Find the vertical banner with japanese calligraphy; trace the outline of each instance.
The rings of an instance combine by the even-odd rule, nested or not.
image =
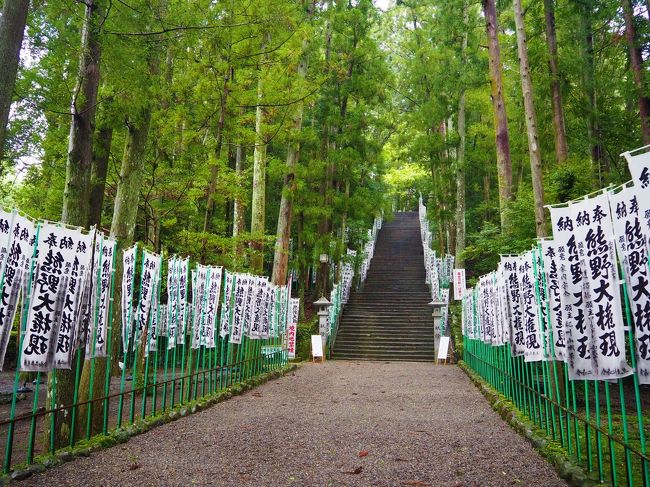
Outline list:
[[[81,271],[81,265],[90,266],[93,235],[46,222],[41,228],[38,241],[38,255],[34,280],[22,353],[21,371],[48,371],[54,367],[54,356],[57,349],[62,354],[71,354],[76,325],[75,311],[82,285],[81,279],[75,274]],[[70,281],[74,281],[74,294],[69,291]],[[60,366],[65,367],[70,365],[62,361]],[[65,321],[61,327],[61,320],[65,313]]]
[[[265,309],[265,302],[268,285],[268,279],[259,276],[255,291],[253,302],[253,315],[249,331],[249,335],[251,339],[256,339],[260,338],[260,334],[263,316]]]
[[[132,247],[123,251],[123,275],[121,284],[122,288],[121,298],[122,340],[123,350],[127,350],[131,336],[133,331],[132,327],[135,318],[133,310],[133,302],[135,275],[137,252],[137,244]]]
[[[518,274],[517,269],[518,257],[514,256],[502,256],[501,262],[505,289],[507,293],[507,300],[509,312],[509,333],[511,348],[511,354],[515,357],[523,355],[525,350],[524,331],[524,311],[521,296]]]
[[[179,289],[178,290],[179,278],[178,271],[180,261],[174,256],[168,260],[167,281],[167,296],[166,319],[167,321],[166,334],[168,338],[167,347],[168,350],[173,349],[176,345],[178,329]]]
[[[258,278],[254,276],[249,276],[248,285],[246,292],[246,297],[244,303],[244,317],[243,322],[242,335],[245,336],[249,333],[252,323],[254,311],[254,299],[258,286]]]
[[[610,208],[612,215],[616,246],[623,270],[626,283],[626,287],[634,329],[636,355],[637,375],[641,384],[650,384],[650,294],[648,260],[648,241],[647,234],[643,229],[643,221],[641,217],[636,188],[632,187],[624,187],[618,192],[609,194]]]
[[[220,329],[220,335],[223,339],[230,333],[231,315],[234,279],[234,274],[225,270],[225,280],[223,301],[221,310]]]
[[[579,256],[575,231],[575,220],[569,207],[551,207],[550,212],[553,231],[553,239],[556,246],[559,275],[560,295],[563,311],[564,326],[566,337],[566,349],[569,379],[597,379],[597,372],[593,361],[591,331],[584,311],[583,288],[583,274]]]
[[[534,265],[533,260],[534,256],[532,250],[521,256],[518,262],[518,276],[522,303],[523,317],[524,343],[524,360],[527,362],[539,361],[544,359],[543,343],[541,334],[536,297]]]
[[[545,239],[541,241],[541,248],[548,295],[549,320],[548,323],[549,328],[548,335],[551,346],[548,351],[552,355],[555,360],[566,361],[566,343],[561,295],[560,276],[556,243],[551,239]]]
[[[28,219],[14,212],[10,214],[4,213],[0,227],[2,234],[2,251],[7,255],[3,260],[3,275],[0,306],[0,370],[4,362],[4,358],[9,340],[11,330],[17,310],[19,297],[30,276],[29,272],[30,264],[34,251],[34,247],[36,230],[34,224]],[[25,292],[21,300],[25,301]]]
[[[189,265],[189,258],[185,258],[177,263],[178,267],[178,307],[177,330],[177,344],[184,345],[187,332],[188,313],[189,309],[188,302],[188,287]]]
[[[134,349],[137,348],[139,341],[143,334],[147,332],[151,309],[154,295],[156,291],[156,286],[159,276],[159,271],[161,263],[161,256],[157,254],[144,250],[143,254],[140,296],[139,302],[137,307],[136,322],[136,334],[133,345]]]
[[[465,268],[455,269],[453,271],[454,278],[453,280],[454,290],[454,300],[462,300],[465,291],[466,285]]]
[[[592,354],[597,377],[603,379],[617,379],[628,375],[632,372],[626,361],[624,326],[620,293],[618,267],[615,256],[613,229],[607,194],[603,194],[571,204],[570,208],[575,224],[576,245],[583,275],[583,295],[588,327],[592,334]]]
[[[192,270],[192,311],[191,348],[196,349],[203,345],[204,333],[205,306],[208,284],[208,267],[202,265],[198,265],[196,270]]]
[[[290,305],[290,316],[289,323],[287,329],[287,343],[288,359],[294,359],[296,354],[296,347],[297,325],[299,320],[299,316],[300,298],[291,298]]]
[[[116,240],[107,237],[102,234],[98,234],[96,239],[101,241],[100,249],[99,268],[92,272],[96,276],[95,287],[93,291],[93,298],[91,301],[91,323],[93,327],[89,337],[87,349],[88,353],[87,357],[106,357],[107,351],[107,332],[110,304],[112,297],[111,293],[114,262],[114,256],[116,245]],[[93,352],[92,340],[94,336],[95,343]]]
[[[627,160],[630,173],[634,182],[634,186],[632,191],[636,194],[637,198],[639,217],[642,221],[642,228],[647,237],[650,231],[650,152],[646,152],[633,156],[629,153],[623,154]]]
[[[221,285],[223,269],[222,267],[210,267],[208,292],[207,301],[207,309],[205,313],[204,328],[204,344],[206,348],[214,348],[216,345],[215,332],[217,313],[221,289]]]
[[[236,274],[234,289],[234,304],[232,324],[230,335],[230,343],[240,344],[242,339],[243,331],[244,309],[247,291],[249,286],[249,276],[242,274]]]
[[[264,309],[261,320],[260,331],[260,338],[264,339],[268,339],[270,337],[270,333],[272,314],[272,310],[274,303],[275,290],[276,286],[272,283],[268,283],[267,286],[264,303]]]

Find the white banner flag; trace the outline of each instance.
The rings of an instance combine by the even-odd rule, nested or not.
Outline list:
[[[69,288],[71,277],[80,291],[82,282],[73,275],[73,269],[80,269],[82,258],[89,266],[92,249],[92,235],[86,234],[76,229],[71,229],[46,222],[41,228],[38,241],[38,253],[36,273],[32,291],[22,354],[21,371],[50,371],[54,364],[54,354],[58,348],[61,352],[71,353],[75,329],[74,312],[77,294],[69,294]],[[66,320],[59,338],[61,319],[65,310]],[[85,245],[85,252],[77,254],[77,249],[83,250]]]
[[[523,312],[524,342],[524,360],[527,362],[539,361],[544,359],[544,353],[538,313],[538,307],[536,299],[535,278],[536,278],[533,267],[533,252],[529,251],[521,256],[518,262],[518,276],[522,302]]]
[[[225,279],[224,296],[221,310],[220,333],[220,337],[225,338],[230,332],[231,316],[233,292],[234,275],[226,270],[225,272]]]
[[[215,335],[217,312],[220,296],[223,267],[209,267],[209,286],[207,300],[207,310],[205,314],[204,327],[204,345],[208,348],[212,349],[216,346]]]
[[[22,289],[26,286],[30,276],[30,265],[34,251],[35,235],[36,231],[31,221],[13,212],[10,216],[5,213],[0,225],[2,233],[2,250],[5,254],[3,265],[3,278],[0,305],[0,371],[4,363],[4,359],[18,305],[18,300]],[[22,293],[23,301],[26,293]]]
[[[636,187],[625,187],[619,193],[609,193],[610,208],[613,219],[613,229],[615,237],[617,250],[621,261],[626,282],[626,287],[634,328],[637,375],[641,384],[650,384],[650,294],[648,262],[648,235],[643,226],[643,219],[641,218]]]
[[[297,325],[299,320],[299,316],[300,298],[291,298],[290,308],[291,312],[290,311],[291,316],[287,330],[287,343],[288,359],[294,359],[296,355],[296,345]]]
[[[166,336],[168,337],[167,348],[169,350],[173,349],[176,344],[178,331],[179,291],[178,287],[179,281],[179,277],[178,273],[180,261],[174,256],[168,260],[167,281],[167,305],[165,311],[167,324],[166,329]]]
[[[229,342],[232,343],[240,344],[242,339],[243,331],[243,325],[245,309],[246,294],[249,287],[249,276],[241,274],[236,274],[234,286],[234,304],[232,325]]]
[[[92,277],[95,281],[93,288],[93,298],[91,301],[91,313],[92,331],[88,338],[87,353],[86,357],[106,357],[107,351],[107,331],[109,315],[110,303],[112,296],[112,282],[114,262],[114,255],[116,244],[116,240],[106,237],[102,234],[98,234],[96,240],[100,241],[100,248],[99,269],[95,270]],[[91,345],[93,336],[95,337],[94,354]]]
[[[178,262],[178,307],[177,330],[177,345],[184,345],[187,332],[188,313],[189,309],[188,301],[188,287],[189,265],[189,258],[186,258]]]
[[[123,350],[127,350],[133,329],[134,318],[133,313],[133,302],[135,274],[137,250],[137,244],[129,249],[123,251],[123,270],[121,303],[122,325],[122,340]]]
[[[141,278],[140,297],[137,309],[136,324],[136,335],[133,345],[135,351],[142,336],[147,332],[150,319],[150,313],[152,306],[153,296],[156,291],[156,286],[159,276],[159,271],[161,264],[161,256],[150,252],[144,249],[143,254],[142,273]]]
[[[557,247],[554,241],[550,239],[545,239],[541,241],[542,253],[547,286],[548,298],[550,337],[552,337],[552,348],[547,351],[552,354],[555,360],[566,361],[566,344],[564,324],[564,312],[562,306],[559,267],[557,253]]]
[[[607,195],[603,193],[595,197],[574,203],[570,205],[571,213],[574,219],[577,250],[583,275],[583,291],[584,305],[587,322],[592,334],[592,353],[598,379],[615,379],[625,377],[632,372],[626,362],[625,339],[620,293],[618,268],[615,256],[613,228]]]

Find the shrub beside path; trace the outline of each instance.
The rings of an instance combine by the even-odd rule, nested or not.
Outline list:
[[[324,364],[306,365],[295,372],[201,412],[154,429],[125,443],[49,470],[17,484],[21,486],[84,485],[174,486],[197,485],[236,486],[369,486],[456,487],[527,485],[544,486],[562,486],[567,485],[525,439],[515,432],[494,413],[484,398],[461,370],[454,366],[438,366],[428,363],[363,363],[330,361]]]

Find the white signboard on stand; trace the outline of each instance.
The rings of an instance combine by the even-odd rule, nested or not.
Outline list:
[[[323,348],[323,340],[321,335],[311,335],[311,349],[313,361],[318,358],[322,360],[324,359]]]
[[[441,336],[440,339],[437,357],[437,361],[445,361],[448,359],[448,355],[450,339],[448,336]]]

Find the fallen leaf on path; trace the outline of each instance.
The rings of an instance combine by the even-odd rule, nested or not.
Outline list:
[[[362,471],[362,467],[360,466],[351,471],[345,471],[342,473],[351,474],[360,474]]]
[[[140,466],[140,465],[136,463],[132,463],[134,464],[129,465],[129,470],[135,470],[141,467]]]
[[[262,397],[262,394],[259,392],[255,392],[251,394],[253,395],[251,396],[258,397]]]
[[[360,458],[365,457],[367,456],[369,452],[365,450],[363,450],[359,452],[358,455]]]

